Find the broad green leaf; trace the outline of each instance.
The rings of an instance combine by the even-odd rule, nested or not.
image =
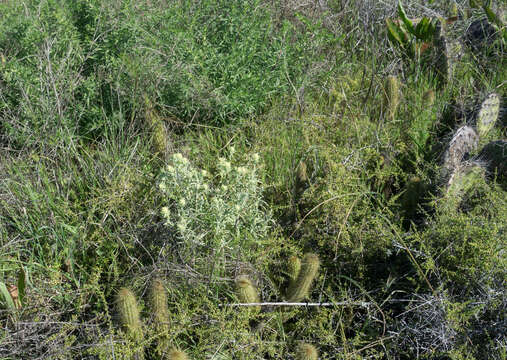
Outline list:
[[[4,299],[7,309],[9,309],[13,311],[17,310],[16,309],[14,302],[5,284],[6,283],[0,282],[0,293]]]
[[[414,34],[418,39],[422,40],[426,40],[427,38],[427,33],[429,26],[429,22],[430,22],[429,18],[425,17],[423,17],[420,22],[416,25]]]
[[[390,40],[394,43],[398,42],[397,43],[402,46],[405,44],[406,40],[403,33],[399,27],[399,26],[389,19],[386,19],[386,23],[388,31],[388,36]]]
[[[18,291],[18,295],[20,303],[22,306],[24,304],[24,300],[26,292],[26,275],[25,271],[23,267],[21,267],[21,268],[18,275],[18,285],[17,283]]]
[[[415,30],[413,24],[408,18],[403,7],[401,3],[401,1],[399,1],[398,4],[398,12],[400,17],[410,33],[415,35]]]

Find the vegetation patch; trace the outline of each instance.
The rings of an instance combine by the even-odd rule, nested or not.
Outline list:
[[[507,352],[506,256],[507,218],[505,5],[489,1],[323,1],[313,2],[250,0],[105,1],[9,0],[0,2],[0,302],[0,353],[4,359],[290,359],[504,359]]]

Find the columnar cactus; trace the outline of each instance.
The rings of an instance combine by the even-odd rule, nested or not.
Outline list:
[[[176,349],[172,349],[168,354],[167,360],[187,360],[189,359],[185,352]]]
[[[153,315],[153,319],[156,331],[158,332],[160,336],[158,340],[157,352],[161,354],[166,351],[169,347],[168,330],[169,332],[169,314],[166,291],[163,283],[161,279],[156,278],[152,281],[149,293],[150,299],[150,304],[152,307]]]
[[[167,329],[168,327],[169,316],[168,312],[167,299],[166,291],[163,283],[160,279],[156,278],[152,282],[150,289],[150,298],[151,306],[153,307],[154,321],[156,325]]]
[[[305,343],[301,343],[298,347],[296,355],[296,359],[299,360],[318,360],[318,351],[315,346]]]
[[[121,324],[129,335],[131,335],[134,339],[138,340],[143,337],[142,324],[140,319],[138,305],[135,296],[132,291],[126,288],[121,288],[118,293],[116,299],[116,303],[118,311]]]
[[[238,297],[240,302],[245,303],[259,303],[260,301],[259,295],[256,288],[255,288],[250,280],[247,276],[243,275],[236,278],[236,285]],[[260,310],[260,306],[255,306],[254,309],[256,310]]]
[[[318,256],[314,254],[308,253],[303,258],[300,271],[298,276],[295,282],[288,288],[287,295],[287,300],[290,302],[298,302],[302,300],[308,296],[310,288],[313,281],[317,274],[320,264]]]
[[[121,324],[126,333],[135,344],[138,345],[142,342],[143,338],[142,322],[140,321],[139,310],[135,296],[132,291],[126,288],[121,288],[116,297],[116,304]],[[141,347],[138,351],[135,358],[136,359],[140,360],[144,358],[144,349]]]
[[[395,118],[396,114],[400,101],[400,84],[398,78],[391,75],[386,78],[385,85],[384,102],[388,117],[391,121]]]
[[[299,274],[301,267],[301,260],[296,256],[290,256],[288,260],[287,267],[287,271],[289,279],[289,288],[294,286]]]

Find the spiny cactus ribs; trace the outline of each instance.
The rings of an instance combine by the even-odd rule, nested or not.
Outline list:
[[[159,359],[188,360],[187,356],[183,351],[171,348],[168,335],[169,329],[169,312],[167,304],[167,294],[162,280],[156,277],[152,282],[149,291],[149,301],[153,315],[153,321],[155,326],[156,334],[155,338],[158,343],[155,351]],[[120,322],[127,335],[135,342],[137,349],[134,359],[139,360],[144,359],[144,347],[142,344],[144,337],[142,328],[143,324],[140,318],[140,314],[136,298],[133,292],[126,288],[121,288],[116,297],[116,304]]]
[[[309,253],[304,256],[302,262],[301,269],[297,278],[295,282],[288,288],[287,293],[287,300],[290,302],[298,302],[302,300],[308,296],[311,285],[313,281],[317,274],[320,265],[320,261],[317,255]]]
[[[303,343],[298,346],[296,355],[296,359],[299,360],[318,360],[318,351],[315,346],[312,345],[307,343]]]
[[[185,352],[179,350],[173,349],[168,354],[168,355],[167,359],[170,360],[189,360],[189,359]]]
[[[236,285],[238,297],[241,303],[256,303],[260,302],[260,299],[257,290],[253,285],[249,278],[245,275],[240,275],[236,280]],[[255,306],[254,309],[256,310],[260,310],[260,306]]]
[[[296,283],[301,267],[301,260],[296,256],[292,256],[288,258],[287,267],[287,271],[289,279],[289,288],[295,286],[295,281]]]
[[[118,293],[116,298],[116,302],[120,320],[121,325],[122,325],[126,332],[136,340],[140,340],[143,336],[142,328],[142,324],[140,319],[138,305],[135,296],[132,291],[126,288],[121,288]]]
[[[149,293],[151,306],[152,306],[154,326],[158,336],[156,352],[160,355],[165,353],[170,347],[168,334],[169,330],[169,312],[167,302],[167,295],[162,279],[156,278],[152,281]]]
[[[134,293],[130,290],[126,288],[121,288],[118,293],[116,299],[117,310],[119,314],[120,322],[126,334],[134,343],[136,347],[136,352],[134,355],[133,359],[138,360],[144,360],[144,347],[140,345],[144,338],[142,327],[142,323],[140,319],[138,305]]]
[[[167,304],[167,297],[164,285],[161,279],[155,278],[152,282],[150,290],[150,297],[151,305],[153,309],[154,321],[158,326],[162,326],[167,327],[169,316]]]

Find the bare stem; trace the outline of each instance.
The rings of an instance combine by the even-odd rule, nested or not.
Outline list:
[[[321,306],[325,307],[338,306],[354,306],[367,307],[371,305],[371,302],[335,302],[319,303],[297,302],[264,302],[260,303],[243,303],[223,304],[219,304],[220,307],[226,306],[235,307],[263,306],[292,306],[317,307]]]

